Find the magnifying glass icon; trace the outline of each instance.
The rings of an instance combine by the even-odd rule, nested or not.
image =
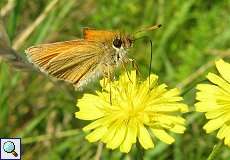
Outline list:
[[[16,158],[18,155],[15,150],[15,146],[13,142],[9,141],[5,142],[3,145],[3,149],[5,152],[13,154]]]

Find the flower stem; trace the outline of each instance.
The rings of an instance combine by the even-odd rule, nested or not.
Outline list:
[[[95,157],[95,160],[100,160],[101,158],[102,153],[103,149],[103,143],[101,142],[99,142],[97,150]]]
[[[208,157],[207,160],[212,160],[216,159],[216,157],[219,153],[223,145],[223,142],[221,141],[216,145],[214,146],[212,151]]]
[[[137,142],[136,145],[137,149],[137,153],[136,160],[143,160],[144,158],[144,150],[139,142]]]

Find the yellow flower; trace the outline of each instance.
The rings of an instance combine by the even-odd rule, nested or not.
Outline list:
[[[196,87],[199,91],[198,93],[197,91],[196,99],[201,102],[195,103],[196,109],[199,112],[206,112],[205,115],[207,119],[209,119],[208,123],[205,124],[203,128],[205,129],[207,133],[209,133],[219,129],[217,136],[220,139],[224,139],[224,143],[229,146],[230,146],[230,96],[230,64],[223,61],[224,60],[219,60],[217,61],[216,62],[216,66],[221,76],[221,77],[215,74],[211,73],[209,73],[207,77],[213,84],[200,84]]]
[[[133,144],[138,140],[144,149],[154,148],[152,137],[153,135],[162,141],[168,144],[174,143],[174,138],[167,133],[166,130],[178,133],[183,133],[185,129],[185,120],[180,115],[181,112],[187,112],[188,108],[186,104],[181,103],[182,97],[180,97],[178,89],[167,90],[165,84],[158,85],[157,82],[158,78],[155,74],[150,76],[150,81],[151,91],[149,88],[149,81],[148,79],[142,82],[137,79],[136,72],[132,71],[129,78],[126,74],[121,75],[118,81],[114,81],[107,84],[103,89],[104,90],[96,93],[96,95],[90,94],[84,94],[82,98],[78,101],[77,105],[81,111],[76,112],[76,117],[83,120],[90,120],[94,121],[82,129],[85,131],[91,132],[86,137],[87,140],[91,142],[101,141],[106,144],[106,148],[114,149],[120,147],[120,152],[129,152]],[[100,84],[103,85],[103,79]],[[111,103],[110,100],[110,95],[111,97]]]

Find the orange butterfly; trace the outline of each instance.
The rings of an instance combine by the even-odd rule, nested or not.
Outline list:
[[[135,40],[133,36],[119,33],[121,32],[98,30],[85,28],[83,31],[84,38],[82,39],[46,44],[42,44],[35,46],[29,48],[25,51],[29,60],[42,71],[58,79],[66,81],[72,83],[76,88],[80,88],[96,78],[102,76],[111,77],[112,74],[115,68],[121,64],[129,62],[130,60],[127,56],[127,51],[132,45]],[[145,29],[146,30],[151,30],[161,27],[158,25]],[[137,31],[139,32],[143,30]]]

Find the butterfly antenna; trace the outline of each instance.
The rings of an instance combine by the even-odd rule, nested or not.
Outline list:
[[[137,72],[137,73],[140,77],[141,74],[140,70],[138,66],[138,65],[134,59],[127,59],[130,60],[128,61],[132,63],[132,68],[134,68]]]
[[[111,86],[111,82],[109,82],[110,88],[110,105],[112,105],[112,95]]]
[[[131,79],[128,71],[123,60],[122,61],[122,66],[125,70],[127,76],[130,82],[133,83]]]
[[[150,57],[149,70],[149,88],[151,91],[150,85],[150,81],[151,83],[150,77],[152,65],[152,59],[153,55],[152,50],[152,40],[149,40],[150,44]]]
[[[108,76],[109,90],[109,95],[110,101],[110,105],[112,105],[112,90],[111,87],[112,89],[111,84],[112,78],[111,73],[109,67],[108,68]]]
[[[135,32],[134,31],[134,35],[135,35],[142,32],[152,31],[157,29],[161,27],[162,25],[161,24],[157,24],[157,25],[152,26],[141,29]]]
[[[149,69],[149,88],[151,91],[150,82],[151,82],[150,77],[152,65],[152,61],[153,55],[152,48],[153,44],[152,46],[152,40],[147,36],[144,36],[134,39],[134,41],[141,39],[147,39],[150,43],[150,56]]]

